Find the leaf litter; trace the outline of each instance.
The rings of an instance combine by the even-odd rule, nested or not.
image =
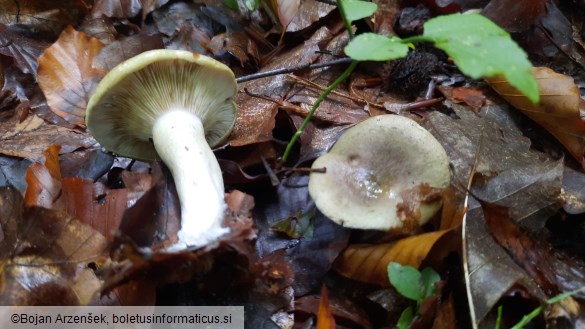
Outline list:
[[[377,75],[381,68],[365,62],[351,78],[323,103],[301,138],[292,169],[279,162],[284,140],[288,140],[318,96],[344,69],[336,66],[273,76],[242,83],[236,100],[240,113],[228,146],[216,151],[226,177],[229,214],[224,220],[233,233],[207,249],[169,254],[155,252],[174,240],[180,216],[172,179],[160,164],[135,163],[104,153],[84,129],[84,108],[93,88],[107,70],[137,53],[158,48],[186,49],[211,55],[229,65],[238,75],[328,61],[341,54],[348,39],[334,6],[318,1],[270,2],[270,11],[230,11],[221,4],[207,1],[95,1],[91,7],[84,1],[60,1],[46,5],[20,0],[20,13],[7,1],[0,17],[1,64],[3,80],[0,107],[0,185],[7,185],[0,191],[0,266],[3,283],[1,304],[86,304],[97,301],[123,305],[176,303],[172,289],[179,289],[190,303],[246,305],[249,328],[301,325],[381,327],[391,325],[405,304],[393,299],[385,268],[390,259],[421,267],[431,265],[442,273],[440,297],[423,309],[419,327],[450,328],[455,321],[471,321],[480,328],[493,327],[497,306],[504,305],[505,318],[522,315],[506,309],[519,305],[527,311],[554,295],[583,285],[583,255],[565,252],[548,241],[558,241],[550,222],[562,227],[583,211],[585,178],[580,164],[582,156],[579,88],[583,77],[574,73],[576,84],[556,83],[569,77],[557,75],[552,84],[561,88],[545,95],[536,124],[524,118],[478,82],[439,86],[447,101],[405,115],[414,117],[442,143],[452,162],[454,197],[444,198],[444,211],[415,235],[405,236],[350,230],[335,225],[319,212],[308,195],[303,167],[330,148],[345,129],[369,116],[388,113],[380,105],[403,104],[412,100],[389,93]],[[568,14],[565,5],[533,3],[538,10],[523,12],[521,22],[502,15],[501,0],[484,7],[503,21],[521,42],[556,69],[581,65],[579,38],[563,36],[567,26],[577,28],[583,20]],[[374,20],[365,20],[357,26],[391,35],[394,21],[405,8],[393,2],[384,4]],[[552,40],[538,39],[539,34],[527,27],[536,22],[549,32]],[[522,101],[508,98],[514,91],[499,89],[504,99],[527,113]],[[565,111],[560,98],[571,98],[571,107],[561,119],[551,113]],[[473,175],[469,205],[462,205],[469,176]],[[429,1],[429,13],[454,9]],[[570,151],[567,156],[554,138],[538,126],[546,128]],[[38,278],[21,286],[19,276]],[[463,274],[468,276],[469,287],[462,287]],[[549,51],[551,41],[563,51]],[[320,296],[327,285],[328,303]],[[37,242],[37,250],[20,242]],[[356,88],[360,81],[379,81]],[[466,9],[477,5],[459,1]],[[582,304],[582,296],[576,294],[574,301]],[[558,305],[569,314],[570,305]],[[572,59],[567,65],[562,52]],[[571,135],[568,142],[558,134]],[[33,235],[44,228],[45,234]]]

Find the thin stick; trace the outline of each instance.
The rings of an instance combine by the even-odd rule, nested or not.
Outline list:
[[[252,74],[239,77],[236,79],[237,83],[241,83],[256,79],[277,75],[282,74],[292,73],[300,70],[307,69],[314,69],[352,62],[352,59],[348,57],[337,59],[332,61],[314,64],[305,64],[292,67],[276,69]]]
[[[359,62],[357,61],[352,61],[349,67],[330,85],[327,88],[317,99],[303,122],[291,139],[286,148],[284,154],[282,158],[283,163],[286,163],[291,152],[296,142],[310,121],[314,113],[319,106],[322,101],[330,94],[333,89],[347,78],[353,71],[357,66]]]

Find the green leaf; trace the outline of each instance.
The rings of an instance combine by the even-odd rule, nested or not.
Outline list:
[[[306,239],[312,239],[314,234],[314,221],[316,214],[316,209],[314,206],[312,209],[306,212],[298,212],[291,216],[287,218],[279,220],[275,224],[271,226],[271,230],[282,233],[290,238],[295,239],[305,238]]]
[[[424,296],[421,281],[421,273],[414,267],[406,265],[404,266],[395,262],[391,262],[388,266],[388,274],[390,282],[399,293],[405,297],[418,302],[423,300]]]
[[[424,300],[428,297],[436,295],[436,283],[441,280],[440,276],[434,269],[427,267],[422,270],[421,273],[422,294]]]
[[[224,0],[224,5],[229,8],[237,11],[239,8],[237,2],[237,0]]]
[[[244,0],[244,3],[246,6],[250,11],[254,11],[258,9],[259,5],[259,0]]]
[[[344,50],[347,55],[356,60],[367,61],[384,61],[403,57],[407,55],[409,47],[398,38],[384,36],[373,33],[364,33],[357,36],[346,46]]]
[[[409,306],[402,312],[396,326],[399,329],[408,329],[412,323],[414,319],[414,313],[413,308]]]
[[[434,42],[435,46],[443,50],[448,54],[463,73],[474,79],[503,75],[511,85],[515,87],[530,99],[533,103],[537,103],[539,99],[538,87],[531,70],[532,66],[525,52],[511,39],[509,34],[487,18],[478,14],[457,14],[441,16],[431,19],[425,23],[423,36],[418,39]]]
[[[357,0],[341,0],[345,11],[346,19],[350,21],[354,21],[371,16],[377,9],[377,5],[374,3],[365,1]]]

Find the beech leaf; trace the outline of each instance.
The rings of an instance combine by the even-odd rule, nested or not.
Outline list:
[[[383,286],[389,286],[387,267],[390,262],[394,262],[419,268],[423,262],[434,267],[438,266],[448,253],[459,249],[459,240],[455,230],[442,230],[418,235],[405,238],[396,242],[380,244],[354,244],[347,247],[334,263],[333,268],[342,275],[358,281],[376,284]]]
[[[100,41],[75,30],[71,26],[62,32],[58,40],[39,57],[38,82],[52,111],[70,123],[81,127],[85,127],[85,114],[87,103],[98,83],[106,72],[96,69],[92,65],[93,59],[103,47]]]
[[[518,92],[518,90],[501,77],[486,78],[492,88],[513,106],[547,130],[566,147],[569,152],[585,168],[585,123],[580,116],[580,96],[579,89],[575,84],[572,77],[557,73],[546,67],[536,67],[531,70],[536,78],[541,98],[540,103],[534,104]]]

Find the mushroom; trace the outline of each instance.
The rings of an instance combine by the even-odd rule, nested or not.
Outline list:
[[[440,198],[432,198],[418,202],[410,200],[413,195],[447,187],[450,183],[450,171],[448,158],[441,144],[426,130],[414,121],[408,118],[396,115],[380,115],[365,120],[344,132],[327,154],[323,155],[314,161],[312,169],[325,168],[325,172],[315,170],[310,174],[309,185],[309,192],[319,210],[338,224],[351,228],[385,230],[412,227],[413,222],[418,226],[428,221],[441,206]],[[403,208],[405,203],[415,203],[416,209],[406,216]]]
[[[88,103],[86,121],[89,131],[103,147],[119,155],[145,161],[150,161],[160,158],[170,170],[174,179],[181,207],[181,227],[178,233],[178,242],[168,249],[173,250],[207,245],[229,231],[222,224],[226,210],[222,172],[211,148],[225,140],[230,133],[235,122],[236,108],[233,98],[237,91],[237,84],[233,72],[225,65],[211,58],[187,51],[162,49],[147,51],[125,61],[111,70],[102,80]]]

